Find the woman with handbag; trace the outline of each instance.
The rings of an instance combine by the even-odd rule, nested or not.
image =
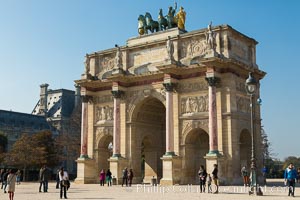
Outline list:
[[[16,176],[13,170],[11,169],[9,172],[9,174],[7,178],[7,186],[6,190],[9,194],[9,199],[12,200],[13,200],[14,196],[15,188],[16,180]]]
[[[68,178],[68,174],[65,170],[64,172],[64,168],[62,166],[59,173],[60,185],[60,198],[61,200],[64,193],[64,198],[67,199],[67,192],[66,194],[67,190],[69,177]]]

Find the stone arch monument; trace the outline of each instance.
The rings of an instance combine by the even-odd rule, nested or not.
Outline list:
[[[109,167],[118,182],[122,180],[122,171],[125,167],[132,168],[135,174],[134,183],[149,183],[154,176],[160,184],[170,185],[175,184],[196,184],[198,167],[203,164],[210,174],[214,163],[218,163],[221,181],[229,183],[235,183],[241,180],[240,175],[241,163],[245,164],[249,163],[248,154],[250,132],[250,116],[249,97],[246,93],[244,84],[249,72],[253,73],[258,82],[265,76],[265,72],[260,70],[256,63],[256,41],[227,25],[221,25],[188,32],[184,32],[176,27],[155,33],[141,36],[127,40],[126,45],[85,55],[89,68],[88,73],[83,73],[81,79],[74,81],[81,86],[82,102],[81,157],[77,159],[78,171],[76,182],[89,183],[97,183],[100,169]],[[256,105],[256,110],[254,127],[256,131],[255,140],[256,147],[260,146],[260,107]],[[257,147],[257,161],[258,169],[263,164]],[[121,57],[115,67],[116,56]],[[172,42],[171,56],[168,46]],[[259,98],[259,89],[255,95]],[[111,143],[112,149],[108,148]]]

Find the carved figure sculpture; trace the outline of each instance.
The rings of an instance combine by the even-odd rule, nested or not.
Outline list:
[[[163,16],[163,12],[161,8],[159,11],[158,20],[159,27],[158,25],[158,27],[159,31],[166,30],[168,27],[168,23],[167,19]]]
[[[115,59],[115,63],[114,68],[118,68],[116,69],[122,68],[122,53],[120,47],[117,45],[115,45],[117,48]]]
[[[177,8],[177,4],[175,1],[175,6],[174,10],[172,6],[169,7],[168,14],[167,13],[166,17],[168,21],[168,29],[172,28],[177,26],[177,24],[174,17],[175,15],[175,13]]]
[[[90,59],[88,55],[89,54],[86,54],[84,63],[85,65],[85,74],[89,74],[90,70]]]
[[[185,30],[185,26],[186,12],[185,12],[183,7],[181,5],[179,12],[177,13],[175,18],[176,18],[178,28],[182,30]]]
[[[170,37],[169,35],[166,43],[166,47],[168,56],[167,59],[173,61],[174,59],[173,55],[174,53],[174,46],[173,42]]]
[[[151,14],[148,12],[145,13],[146,26],[147,24],[146,29],[151,31],[152,34],[154,31],[157,32],[159,28],[159,26],[158,22],[153,20]]]
[[[216,45],[215,44],[215,35],[212,29],[211,30],[212,24],[212,22],[210,22],[210,24],[208,26],[206,34],[206,41],[210,49],[215,50]]]

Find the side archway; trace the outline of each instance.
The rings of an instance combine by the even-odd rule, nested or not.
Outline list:
[[[247,166],[245,167],[250,168],[251,160],[251,136],[250,132],[246,129],[243,129],[240,134],[239,142],[240,146],[240,161],[241,167],[243,166]]]
[[[206,165],[206,161],[204,157],[208,152],[209,150],[209,136],[207,132],[202,129],[198,128],[190,131],[187,135],[184,142],[184,150],[183,171],[183,175],[182,184],[198,184],[198,171],[200,167],[200,165]]]
[[[110,143],[114,142],[113,141],[113,139],[112,135],[103,135],[100,139],[98,145],[98,170],[105,169],[107,170],[109,167],[109,163],[108,159],[112,156],[112,149],[109,148]]]

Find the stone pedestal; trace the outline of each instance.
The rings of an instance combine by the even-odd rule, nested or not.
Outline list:
[[[169,155],[171,156],[165,155],[160,159],[163,161],[163,177],[160,181],[160,185],[171,185],[178,184],[180,183],[181,173],[181,159],[179,156],[175,156]]]
[[[125,158],[121,157],[112,157],[109,159],[110,165],[110,170],[112,174],[112,177],[116,178],[116,183],[118,184],[122,184],[122,172],[125,167],[129,167],[127,165],[127,160]]]
[[[98,172],[97,172],[95,160],[94,160],[87,158],[79,158],[76,160],[77,164],[77,178],[75,179],[75,183],[84,184],[91,184],[97,183],[96,179],[97,181]]]
[[[222,183],[226,183],[226,180],[224,179],[223,172],[222,167],[223,169],[223,159],[224,159],[222,155],[218,153],[209,153],[204,157],[206,160],[206,169],[208,174],[211,174],[214,168],[214,164],[217,164],[218,166],[218,174],[219,182]]]

